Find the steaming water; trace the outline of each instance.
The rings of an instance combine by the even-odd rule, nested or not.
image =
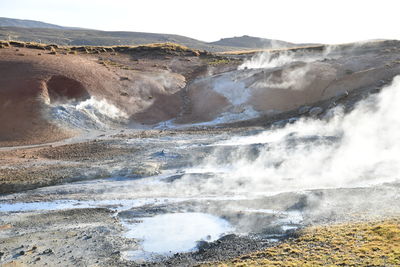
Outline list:
[[[127,237],[140,239],[143,240],[142,244],[142,248],[145,253],[168,255],[179,252],[188,252],[194,250],[198,241],[202,240],[207,241],[214,241],[223,235],[233,230],[231,226],[227,221],[212,215],[200,213],[187,212],[189,213],[178,213],[158,215],[150,218],[142,218],[142,222],[134,226],[129,225],[130,230],[126,235]]]

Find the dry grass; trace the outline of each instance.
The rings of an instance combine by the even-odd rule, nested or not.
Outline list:
[[[307,228],[301,232],[299,237],[280,244],[274,247],[238,258],[230,262],[220,263],[217,266],[329,266],[400,266],[400,219],[389,220],[371,223],[358,223],[324,226]]]
[[[227,55],[249,55],[264,52],[268,52],[275,53],[273,52],[291,51],[293,52],[301,50],[323,50],[325,47],[325,45],[314,45],[310,46],[301,46],[297,47],[281,48],[258,49],[252,50],[246,50],[230,51],[220,52],[216,54]]]
[[[78,54],[76,53],[91,54],[112,53],[119,52],[126,53],[149,52],[158,52],[168,54],[176,54],[194,56],[200,56],[201,54],[200,50],[191,49],[185,46],[173,43],[155,43],[142,45],[130,46],[65,46],[51,45],[32,42],[10,41],[0,41],[0,48],[16,47],[23,48],[27,48],[45,50],[49,50],[52,52],[64,52],[67,54]]]

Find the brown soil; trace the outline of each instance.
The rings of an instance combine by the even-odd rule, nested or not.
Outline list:
[[[208,61],[201,58],[212,56],[193,50],[171,45],[131,47],[79,47],[67,48],[30,44],[16,42],[3,44],[0,50],[0,125],[0,146],[10,146],[43,143],[64,139],[77,133],[72,129],[65,129],[55,124],[49,116],[48,104],[61,103],[76,100],[84,100],[92,96],[99,100],[105,99],[125,112],[136,123],[155,123],[173,118],[179,115],[183,105],[181,91],[190,80],[207,71]],[[237,65],[237,62],[232,61],[222,65]]]
[[[51,115],[50,105],[78,100],[84,100],[93,97],[98,100],[105,100],[126,113],[128,118],[120,126],[134,127],[141,124],[150,125],[173,119],[178,123],[187,124],[212,120],[226,112],[234,112],[239,114],[245,110],[241,105],[248,105],[268,119],[272,111],[281,112],[290,112],[303,105],[311,105],[351,91],[366,88],[374,90],[389,82],[400,70],[398,55],[400,43],[395,41],[376,42],[354,47],[342,45],[337,58],[323,59],[310,63],[298,62],[269,70],[250,71],[241,79],[241,71],[232,74],[240,76],[237,81],[242,82],[251,93],[246,102],[238,106],[233,105],[228,98],[212,89],[219,74],[236,69],[241,62],[241,56],[233,55],[222,57],[170,44],[129,47],[125,46],[113,47],[63,47],[15,42],[9,43],[0,41],[0,122],[0,146],[13,146],[46,143],[67,138],[79,133],[80,128],[60,126]],[[296,70],[303,72],[301,82],[287,88],[276,88],[269,82],[283,83],[288,76],[296,74]],[[323,47],[307,48],[317,56],[323,52]],[[246,121],[237,124],[245,125]]]

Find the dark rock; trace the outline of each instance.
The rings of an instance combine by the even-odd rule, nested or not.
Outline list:
[[[335,101],[333,102],[338,102],[346,98],[349,94],[350,93],[346,90],[347,91],[341,92],[337,94],[336,95],[333,100]]]
[[[209,248],[210,248],[210,243],[206,241],[202,240],[201,241],[197,241],[197,246],[196,246],[199,251],[202,252]]]
[[[317,116],[321,114],[321,112],[322,114],[324,110],[320,107],[315,107],[309,110],[309,115],[312,116]]]
[[[52,249],[47,249],[43,251],[42,254],[53,254],[53,253]]]
[[[277,128],[281,128],[285,126],[288,122],[287,120],[279,120],[281,121],[277,121],[272,124],[273,127]]]
[[[310,111],[311,107],[309,106],[303,106],[298,109],[298,114],[301,115],[305,114]]]

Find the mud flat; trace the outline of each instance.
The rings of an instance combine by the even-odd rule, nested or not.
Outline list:
[[[125,247],[136,247],[134,242],[125,240],[116,234],[122,231],[122,226],[112,215],[113,213],[108,209],[73,209],[49,212],[38,213],[10,214],[1,220],[1,257],[2,263],[10,262],[2,266],[27,266],[31,265],[46,266],[70,266],[113,265],[119,257],[119,251]]]
[[[6,266],[35,264],[39,266],[51,265],[78,266],[195,266],[208,263],[214,265],[218,263],[231,265],[250,264],[273,264],[284,267],[284,262],[296,263],[313,262],[331,262],[335,264],[342,262],[366,263],[371,262],[397,263],[396,252],[399,235],[398,221],[400,210],[397,199],[392,199],[399,194],[399,185],[388,185],[368,188],[317,190],[300,193],[287,193],[250,199],[222,197],[213,198],[137,199],[125,199],[79,200],[79,194],[71,189],[57,200],[43,196],[54,190],[61,192],[58,188],[47,188],[48,192],[27,192],[24,200],[30,200],[33,193],[42,195],[41,202],[22,202],[23,194],[14,199],[10,196],[6,203],[2,198],[0,209],[0,238],[2,262]],[[335,258],[325,258],[318,253],[322,250],[326,253],[334,253]],[[380,209],[382,204],[377,199],[390,204],[392,209]],[[357,200],[367,196],[366,201],[360,204]],[[321,248],[316,252],[315,247]]]
[[[224,161],[234,160],[239,150],[241,157],[254,161],[265,148],[274,144],[259,137],[266,133],[264,128],[241,128],[237,132],[218,129],[182,132],[166,131],[107,133],[95,142],[87,142],[69,145],[37,147],[11,150],[13,156],[19,159],[20,152],[42,157],[37,160],[44,164],[50,160],[67,165],[72,170],[82,173],[88,172],[87,178],[26,190],[0,195],[0,239],[3,264],[85,266],[192,266],[225,262],[229,265],[252,259],[251,263],[264,260],[260,253],[241,259],[241,255],[260,251],[282,251],[284,246],[307,245],[298,232],[309,226],[377,221],[386,218],[398,218],[400,211],[400,188],[398,183],[384,183],[378,182],[358,187],[351,183],[324,189],[308,189],[288,179],[285,193],[276,187],[253,187],[244,180],[232,181],[237,174],[222,166]],[[205,166],[200,163],[212,154],[216,156],[220,169]],[[94,166],[101,166],[109,175],[95,178]],[[308,137],[307,142],[320,143],[322,139]],[[304,146],[304,138],[298,137],[298,146]],[[92,146],[86,153],[79,150],[88,146]],[[325,237],[324,232],[309,235]],[[80,168],[76,167],[77,162],[85,162]],[[295,149],[296,141],[292,139],[290,143]],[[282,252],[279,257],[285,260],[286,254]],[[339,140],[331,137],[331,143]],[[88,158],[89,150],[94,154]],[[255,171],[252,177],[257,178]]]

